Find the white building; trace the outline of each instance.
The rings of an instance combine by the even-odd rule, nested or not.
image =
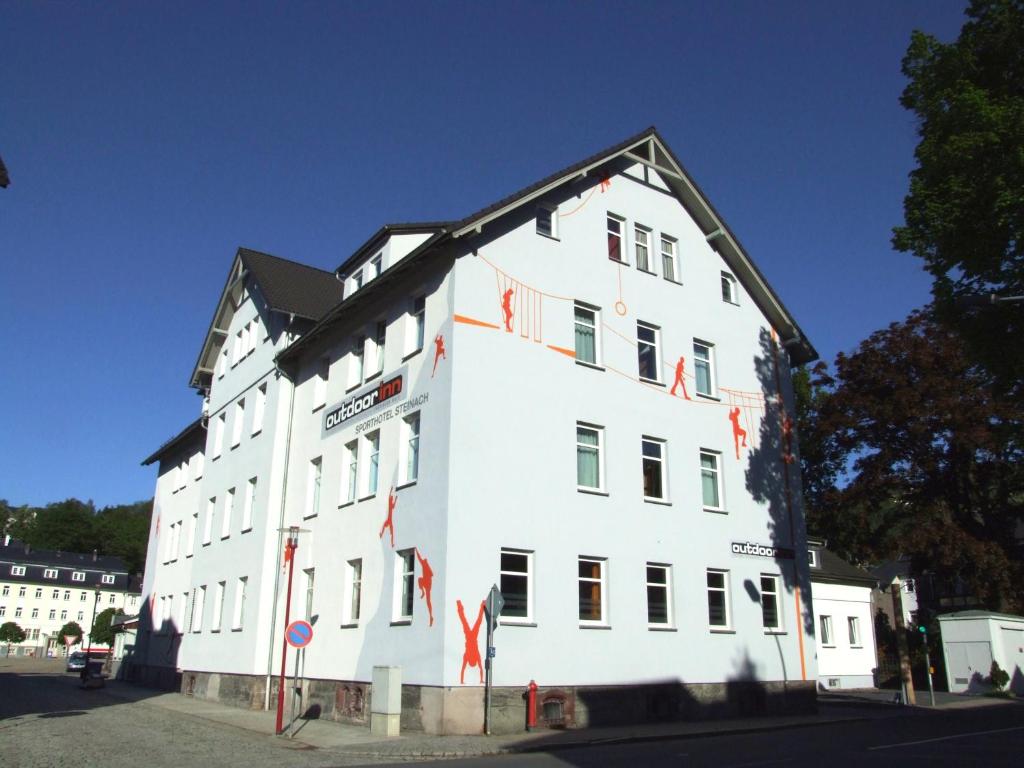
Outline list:
[[[813,607],[817,630],[817,658],[818,678],[821,686],[828,689],[869,688],[875,686],[874,671],[878,665],[872,606],[872,594],[877,582],[873,576],[847,562],[824,546],[824,542],[811,540],[809,548],[810,567],[810,579],[813,586]]]
[[[815,352],[740,244],[653,128],[458,221],[383,227],[341,264],[335,275],[241,248],[236,255],[191,380],[205,396],[203,417],[146,460],[160,464],[146,581],[153,625],[140,628],[136,676],[176,682],[191,693],[261,707],[276,690],[284,606],[282,527],[301,526],[291,617],[315,619],[315,637],[305,655],[306,705],[319,704],[323,716],[363,723],[373,666],[401,667],[403,727],[436,732],[480,732],[483,716],[481,603],[494,583],[507,601],[495,638],[493,729],[522,729],[524,687],[536,679],[547,723],[570,725],[812,705],[817,672],[806,560],[792,555],[806,549],[792,422],[789,366],[814,359]]]
[[[33,549],[20,542],[7,538],[0,546],[0,624],[13,621],[25,631],[26,641],[11,646],[11,655],[36,656],[66,655],[68,649],[58,641],[58,632],[69,622],[76,622],[84,631],[86,644],[93,617],[105,609],[112,608],[130,614],[138,613],[140,603],[140,584],[128,572],[122,560],[116,557]],[[1,643],[0,654],[7,654],[7,643]],[[92,647],[106,647],[95,642]]]

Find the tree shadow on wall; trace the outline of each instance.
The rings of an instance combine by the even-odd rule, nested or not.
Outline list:
[[[759,352],[754,359],[754,368],[765,401],[765,412],[759,428],[759,442],[747,453],[746,487],[754,499],[768,511],[767,533],[772,545],[792,553],[792,557],[776,557],[787,594],[792,595],[796,589],[800,589],[802,618],[805,632],[813,637],[815,632],[807,556],[806,532],[804,526],[793,399],[788,373],[782,366],[788,366],[788,358],[767,329],[762,328],[759,337]]]

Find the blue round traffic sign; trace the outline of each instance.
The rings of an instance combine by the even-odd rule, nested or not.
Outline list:
[[[309,622],[302,620],[296,620],[289,624],[285,633],[287,643],[293,647],[298,648],[302,648],[309,644],[313,636],[313,629]]]

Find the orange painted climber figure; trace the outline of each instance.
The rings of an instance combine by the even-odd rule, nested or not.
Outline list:
[[[379,538],[383,538],[385,530],[390,529],[390,536],[391,546],[394,547],[394,529],[393,514],[398,500],[393,487],[389,490],[388,503],[388,515],[380,531]]]
[[[511,304],[512,298],[514,291],[510,288],[505,291],[502,300],[502,308],[504,315],[504,319],[506,331],[511,333],[513,331],[512,324],[513,310]]]
[[[733,407],[729,413],[729,419],[732,424],[732,428],[735,447],[736,458],[739,459],[739,452],[742,438],[742,447],[747,447],[747,432],[739,425],[740,407]]]
[[[446,359],[446,351],[444,341],[444,337],[439,334],[435,338],[434,342],[435,344],[435,354],[432,375],[432,379],[436,371],[436,370],[439,359]]]
[[[460,684],[464,684],[464,674],[467,665],[471,667],[479,667],[480,681],[483,684],[483,666],[478,647],[478,634],[485,610],[485,602],[481,601],[479,612],[473,627],[469,627],[461,600],[457,600],[457,607],[465,638],[465,647],[460,675]]]
[[[606,172],[600,177],[600,191],[603,193],[610,188],[611,183],[609,174]]]
[[[425,598],[428,610],[429,620],[429,626],[433,625],[434,617],[433,619],[431,596],[433,573],[428,560],[420,554],[420,550],[416,547],[415,551],[418,562],[419,561],[422,573],[417,582],[420,592],[420,597]]]
[[[675,380],[670,393],[672,397],[675,396],[677,387],[681,387],[685,399],[689,400],[693,399],[687,393],[685,382],[685,357],[681,356],[675,367]]]

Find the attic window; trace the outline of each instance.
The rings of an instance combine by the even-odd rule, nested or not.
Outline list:
[[[379,276],[382,270],[382,253],[379,253],[369,261],[370,267],[369,279],[371,280]]]
[[[810,567],[815,568],[820,567],[818,554],[817,550],[809,549],[808,552],[808,562]]]
[[[25,575],[25,566],[20,566],[12,565],[9,573],[13,576],[21,576]]]
[[[57,569],[45,569],[43,574],[44,578],[49,579],[56,579],[58,574]]]
[[[115,580],[114,575],[108,574],[103,574],[101,580],[101,584],[113,584]]]
[[[721,274],[721,290],[723,302],[734,304],[738,304],[738,295],[736,278],[728,272],[723,271]]]
[[[537,234],[551,238],[557,239],[557,213],[555,209],[546,205],[542,205],[538,207],[536,214],[536,230]]]

